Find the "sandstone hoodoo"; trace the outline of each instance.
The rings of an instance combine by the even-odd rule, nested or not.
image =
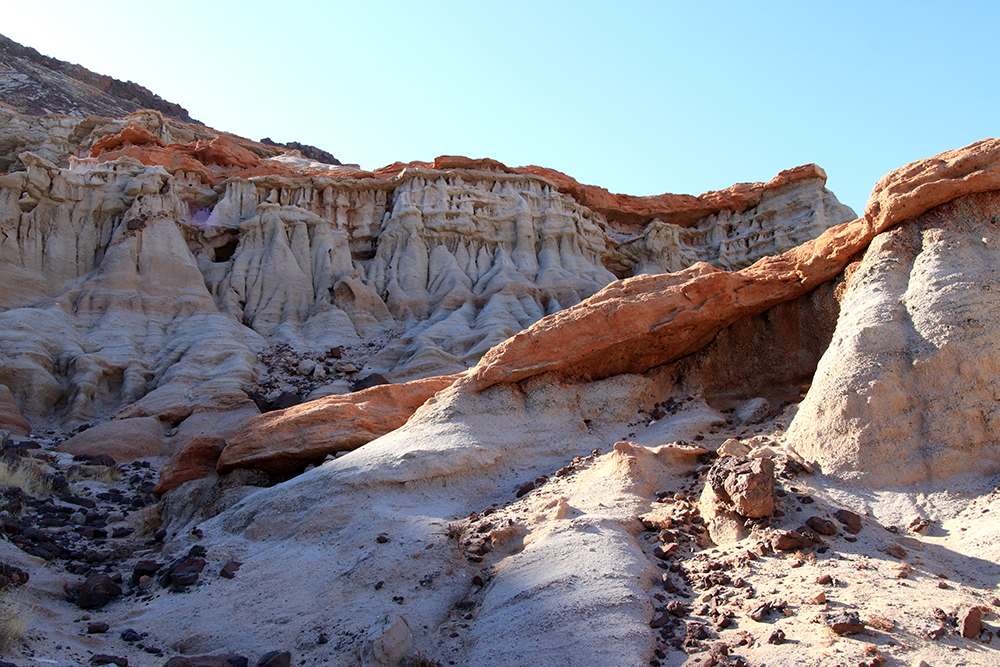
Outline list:
[[[128,665],[478,665],[933,665],[996,664],[1000,574],[997,349],[1000,140],[989,139],[899,168],[879,181],[861,218],[837,201],[814,164],[700,196],[614,194],[550,169],[453,156],[365,171],[311,146],[249,140],[197,124],[177,105],[0,40],[0,92],[13,91],[0,108],[0,461],[0,661]],[[8,610],[29,609],[24,630],[8,624]]]

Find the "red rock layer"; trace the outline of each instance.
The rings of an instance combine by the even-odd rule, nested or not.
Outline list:
[[[395,384],[378,385],[363,391],[327,397],[282,410],[266,413],[253,418],[243,429],[234,436],[223,451],[216,468],[220,475],[238,468],[255,467],[276,474],[296,471],[333,453],[352,450],[402,426],[419,407],[436,393],[449,387],[460,375],[448,375]]]
[[[587,379],[597,379],[623,373],[641,373],[691,353],[708,343],[719,330],[742,317],[756,315],[779,303],[802,295],[839,274],[855,255],[865,249],[876,234],[954,198],[971,193],[1000,189],[1000,139],[989,139],[907,165],[883,177],[874,190],[862,218],[831,228],[818,238],[781,255],[763,259],[752,266],[737,272],[719,271],[704,263],[674,274],[647,275],[616,282],[580,304],[547,317],[491,350],[458,385],[477,392],[501,382],[512,383],[549,371]]]
[[[540,176],[553,183],[561,193],[571,196],[583,205],[604,215],[607,220],[623,227],[640,229],[654,218],[684,227],[710,215],[726,210],[741,212],[756,206],[766,191],[784,187],[797,181],[820,179],[825,182],[827,177],[825,171],[813,163],[783,171],[767,183],[740,183],[721,191],[712,191],[699,196],[668,194],[645,197],[611,193],[604,188],[582,184],[571,177],[558,171],[533,165],[511,168],[493,159],[472,159],[460,156],[441,156],[430,162],[395,163],[373,172],[378,178],[393,178],[407,168],[419,168],[445,171],[457,169],[499,171],[505,173]]]
[[[611,193],[604,188],[582,184],[566,174],[540,166],[510,167],[490,158],[474,159],[458,156],[441,156],[430,162],[415,161],[406,163],[397,162],[373,171],[347,171],[305,170],[266,161],[261,156],[274,155],[275,149],[231,135],[221,135],[210,141],[200,141],[187,144],[166,144],[143,128],[131,125],[124,130],[100,140],[93,145],[91,153],[103,161],[113,160],[123,156],[133,157],[148,165],[161,165],[172,173],[179,171],[198,175],[204,183],[215,186],[232,177],[246,178],[263,175],[303,176],[320,175],[329,177],[357,179],[372,178],[387,180],[397,177],[406,169],[475,170],[539,176],[553,183],[560,191],[595,211],[620,228],[637,231],[654,218],[684,227],[723,209],[740,212],[756,206],[766,192],[798,181],[816,179],[826,180],[826,173],[818,165],[810,164],[783,171],[767,183],[740,183],[721,191],[708,192],[699,196],[668,194],[643,197]]]
[[[130,125],[119,133],[105,137],[93,144],[90,154],[103,162],[117,159],[124,156],[133,157],[150,166],[160,165],[172,173],[182,172],[198,175],[202,182],[214,186],[234,177],[246,178],[265,175],[279,175],[293,177],[330,174],[325,170],[305,170],[267,161],[249,149],[246,144],[253,144],[224,134],[210,140],[204,140],[183,144],[166,144],[143,127]]]

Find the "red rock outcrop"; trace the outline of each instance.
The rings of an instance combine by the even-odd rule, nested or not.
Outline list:
[[[153,494],[158,497],[188,481],[204,478],[214,473],[216,464],[226,444],[224,439],[216,435],[206,435],[194,438],[172,456],[166,464],[161,468],[157,483],[153,490]]]
[[[938,205],[964,195],[1000,189],[1000,138],[982,140],[964,147],[910,163],[883,176],[875,186],[866,206],[864,217],[882,231],[901,221],[915,217]]]
[[[201,140],[184,144],[167,144],[142,127],[130,125],[119,133],[105,137],[94,143],[91,149],[91,155],[103,162],[112,161],[125,156],[136,158],[148,166],[162,166],[172,173],[182,171],[188,174],[197,174],[203,182],[215,186],[232,177],[246,178],[264,175],[303,176],[313,172],[306,170],[266,161],[251,149],[253,143],[227,135],[221,135],[209,140]],[[325,169],[315,173],[329,174]],[[263,148],[272,153],[274,149]]]
[[[29,435],[31,431],[31,426],[24,418],[14,399],[10,390],[6,385],[0,384],[0,429],[5,430],[16,435]]]
[[[434,377],[397,384],[379,385],[360,392],[323,398],[283,410],[266,413],[252,419],[248,425],[233,437],[219,459],[216,469],[221,474],[238,468],[253,467],[277,474],[296,471],[333,453],[353,450],[403,425],[419,407],[436,393],[450,386],[460,375]]]
[[[723,210],[740,212],[756,206],[767,191],[784,187],[794,182],[812,179],[826,180],[827,176],[824,170],[815,164],[808,164],[782,171],[767,183],[739,183],[720,191],[711,191],[698,196],[665,193],[653,196],[636,196],[612,193],[603,188],[579,183],[576,179],[556,170],[533,165],[512,168],[490,158],[474,159],[461,156],[441,156],[430,162],[415,161],[407,163],[397,162],[372,172],[373,176],[386,179],[395,177],[408,168],[433,169],[443,171],[459,169],[492,171],[539,176],[553,183],[561,193],[569,195],[581,204],[604,215],[607,220],[621,227],[637,230],[655,218],[684,227]]]
[[[642,276],[617,282],[577,305],[549,316],[492,349],[459,384],[466,389],[480,391],[498,382],[515,382],[550,371],[593,380],[623,373],[640,373],[684,356],[705,345],[722,328],[743,317],[755,315],[779,303],[800,296],[835,276],[879,233],[904,220],[962,195],[1000,188],[1000,139],[990,139],[906,165],[882,178],[874,190],[863,218],[831,228],[818,238],[780,255],[763,259],[752,266],[736,272],[719,271],[704,263],[674,274]]]
[[[516,173],[539,175],[555,183],[561,192],[568,194],[582,204],[601,213],[610,221],[625,227],[638,229],[654,218],[681,226],[687,226],[709,215],[719,213],[722,209],[738,212],[757,206],[766,191],[783,187],[793,182],[811,179],[821,179],[825,182],[827,177],[825,170],[814,164],[807,164],[781,172],[767,183],[738,183],[724,190],[708,192],[698,196],[669,194],[650,196],[636,196],[611,193],[606,189],[595,186],[581,184],[571,177],[551,169],[535,166],[519,167],[511,170]]]
[[[579,203],[602,214],[608,221],[621,228],[637,231],[654,218],[683,227],[721,211],[742,212],[757,205],[767,191],[782,188],[798,181],[827,178],[825,171],[815,164],[809,164],[782,171],[767,183],[739,183],[720,191],[711,191],[698,196],[667,193],[653,196],[636,196],[612,193],[603,188],[579,183],[576,179],[556,170],[533,165],[512,168],[490,158],[469,158],[462,156],[440,156],[431,161],[397,162],[372,171],[335,171],[335,177],[355,179],[374,178],[384,180],[394,179],[407,169],[430,169],[438,171],[473,170],[539,176],[553,183],[561,193],[571,196]],[[203,182],[215,186],[232,177],[246,178],[264,175],[302,176],[311,174],[310,170],[263,162],[261,155],[269,156],[275,149],[230,135],[221,135],[209,141],[203,140],[186,144],[167,144],[142,127],[131,125],[120,132],[94,142],[91,155],[105,162],[125,156],[133,157],[150,166],[161,165],[172,173],[179,171],[198,174]],[[315,172],[329,177],[329,171]]]

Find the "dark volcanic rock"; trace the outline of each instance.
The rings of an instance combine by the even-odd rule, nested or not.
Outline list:
[[[0,589],[13,585],[23,584],[29,582],[29,574],[18,568],[5,563],[0,563]]]
[[[829,520],[817,516],[813,516],[806,520],[806,525],[820,535],[832,536],[837,534],[837,527],[835,523]]]
[[[827,614],[824,618],[825,624],[835,633],[839,635],[853,634],[857,634],[863,631],[865,627],[864,624],[855,613],[844,611],[839,613]]]
[[[812,545],[812,541],[805,536],[795,531],[790,530],[778,532],[774,535],[771,542],[772,547],[776,550],[781,551],[789,551],[807,548]]]
[[[853,535],[859,533],[862,529],[862,524],[861,517],[857,514],[849,510],[841,509],[836,512],[834,516],[845,527],[845,531]]]
[[[207,563],[204,559],[198,558],[188,558],[172,566],[160,579],[160,585],[165,588],[169,586],[179,587],[190,586],[197,582],[199,576]]]
[[[113,664],[119,667],[128,667],[128,660],[127,658],[104,654],[95,654],[90,659],[90,664],[96,666]]]
[[[352,384],[352,391],[356,392],[379,385],[390,384],[389,380],[383,375],[376,373],[372,373],[372,374],[356,380]]]
[[[106,574],[96,573],[89,576],[80,589],[76,603],[81,609],[99,609],[122,594],[122,589]]]
[[[231,579],[235,578],[237,572],[243,563],[236,561],[228,561],[223,567],[220,572],[220,576],[224,578]]]
[[[708,472],[707,482],[718,497],[731,504],[735,512],[743,517],[758,518],[769,516],[774,512],[774,491],[775,483],[773,462],[766,458],[753,458],[738,456],[724,456]]]
[[[335,165],[341,165],[342,163],[330,153],[311,145],[297,142],[278,143],[268,137],[264,137],[259,143],[266,145],[286,148],[290,150],[297,150],[305,158],[326,164]],[[337,354],[330,356],[340,359],[340,348],[332,348],[337,350]]]

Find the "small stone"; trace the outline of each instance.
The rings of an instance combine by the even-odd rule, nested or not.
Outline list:
[[[849,510],[841,509],[834,514],[834,518],[844,526],[845,531],[853,535],[858,534],[862,529],[862,521],[859,515]]]
[[[90,659],[90,664],[96,666],[112,664],[116,665],[118,667],[128,667],[128,662],[127,658],[103,654],[95,654]]]
[[[383,375],[378,373],[373,373],[361,378],[355,379],[352,383],[352,391],[354,392],[361,391],[380,385],[390,384],[389,380]]]
[[[87,631],[88,634],[102,634],[108,631],[110,628],[109,624],[105,622],[93,622],[89,623],[88,622]]]
[[[820,605],[825,604],[827,600],[825,592],[822,591],[816,595],[812,598],[811,598],[810,602],[815,605]]]
[[[656,546],[653,551],[653,556],[661,560],[666,560],[670,558],[672,554],[676,552],[679,548],[675,543],[667,546]]]
[[[667,604],[666,612],[675,617],[680,618],[687,614],[687,610],[686,606],[675,600]]]
[[[855,613],[844,611],[838,613],[824,615],[824,623],[837,635],[858,634],[862,632],[865,628],[864,624]]]
[[[907,557],[908,553],[906,549],[899,545],[894,543],[890,543],[883,548],[882,550],[888,555],[898,559],[902,559]]]
[[[140,634],[134,630],[130,628],[122,632],[120,636],[123,641],[131,643],[139,641],[142,638]]]
[[[821,585],[827,585],[832,583],[833,580],[830,574],[824,574],[816,579],[815,583]]]
[[[772,606],[770,602],[762,602],[751,608],[748,615],[753,620],[761,623],[772,610]]]
[[[376,537],[376,542],[380,544],[384,544],[388,542],[389,540],[388,536],[385,534],[381,534]]]
[[[668,626],[673,622],[670,614],[664,613],[654,617],[650,622],[650,628],[654,629],[658,629],[663,627]]]
[[[518,498],[522,497],[531,491],[535,489],[535,485],[533,481],[532,482],[528,482],[519,487],[516,493],[516,497]]]
[[[770,635],[766,643],[777,645],[783,644],[786,640],[786,636],[784,632],[780,629],[775,629]]]
[[[173,566],[160,578],[160,585],[165,588],[170,587],[181,587],[193,585],[197,582],[199,575],[208,562],[201,558],[188,558]]]
[[[832,536],[837,534],[838,530],[836,525],[833,521],[817,516],[813,516],[806,520],[806,525],[820,535]]]
[[[243,562],[232,560],[226,563],[222,568],[219,575],[224,578],[231,579],[235,578],[237,572],[240,568]]]
[[[980,607],[975,606],[966,610],[959,618],[959,623],[963,637],[969,639],[977,637],[980,633],[982,629],[982,611]]]
[[[99,609],[122,594],[122,589],[106,574],[96,573],[89,576],[80,589],[76,604],[83,609]]]
[[[949,589],[950,587],[947,583],[943,581],[939,581],[937,585],[938,589]]]
[[[772,537],[771,544],[774,549],[780,551],[789,551],[807,548],[812,545],[812,541],[798,532],[789,530],[787,531],[780,531]]]

